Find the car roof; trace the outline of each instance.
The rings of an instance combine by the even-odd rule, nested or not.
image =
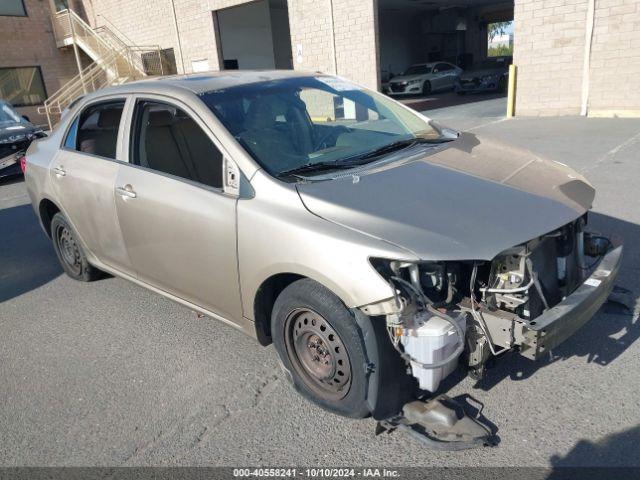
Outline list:
[[[95,92],[95,94],[128,93],[142,92],[147,93],[164,93],[188,91],[197,94],[249,84],[284,79],[324,75],[325,74],[288,70],[225,70],[191,74],[166,76],[150,78],[109,87]],[[94,93],[87,96],[94,96]]]

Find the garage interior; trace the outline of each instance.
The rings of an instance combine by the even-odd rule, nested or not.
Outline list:
[[[214,12],[218,32],[220,56],[223,60],[223,69],[289,69],[293,68],[287,0],[260,0]]]
[[[489,42],[489,25],[498,22],[512,22],[514,17],[514,2],[497,2],[493,0],[469,0],[456,3],[445,0],[379,0],[378,4],[379,54],[382,86],[393,77],[401,74],[412,64],[442,61],[449,62],[467,70],[488,57]],[[482,95],[475,95],[471,99],[465,98],[464,102],[483,100]]]

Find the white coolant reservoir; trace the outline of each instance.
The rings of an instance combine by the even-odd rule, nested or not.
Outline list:
[[[464,339],[459,337],[454,328],[448,321],[427,312],[421,312],[416,314],[408,325],[403,328],[400,340],[405,352],[413,359],[423,364],[432,364],[444,360],[453,354],[456,349]],[[420,388],[431,392],[436,391],[441,381],[455,370],[459,355],[440,368],[431,369],[425,368],[411,360],[412,374],[419,382]],[[466,331],[466,318],[465,314],[460,314],[455,320],[460,326],[463,332]]]

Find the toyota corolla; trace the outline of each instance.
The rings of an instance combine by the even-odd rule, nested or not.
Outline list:
[[[595,195],[590,183],[570,168],[492,139],[447,129],[387,97],[340,78],[319,74],[280,72],[226,72],[148,80],[105,89],[80,98],[69,107],[49,138],[33,142],[26,155],[26,183],[35,211],[67,275],[80,281],[93,281],[107,271],[250,334],[262,345],[274,344],[288,377],[301,394],[328,410],[346,416],[387,418],[420,392],[437,392],[440,382],[459,365],[478,378],[489,359],[514,350],[527,357],[537,359],[570,336],[594,315],[610,292],[620,264],[622,247],[588,230],[588,213]]]

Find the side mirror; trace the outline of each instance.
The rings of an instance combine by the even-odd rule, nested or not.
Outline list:
[[[28,122],[30,123],[30,118],[28,116],[24,115],[22,115],[22,118]]]

